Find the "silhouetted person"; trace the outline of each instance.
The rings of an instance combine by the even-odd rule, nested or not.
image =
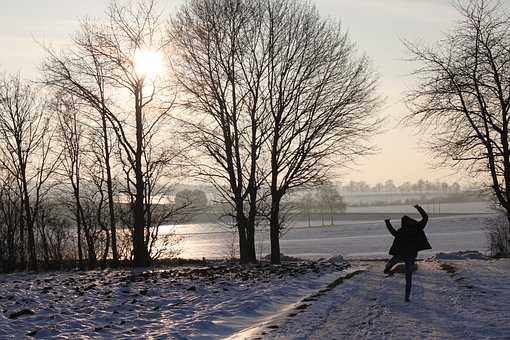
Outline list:
[[[422,217],[422,221],[417,221],[407,216],[403,216],[401,220],[401,228],[396,230],[391,226],[390,219],[385,220],[386,226],[391,234],[395,237],[394,241],[390,249],[389,254],[393,256],[385,266],[384,273],[391,274],[391,268],[396,264],[403,261],[405,264],[406,285],[405,294],[405,301],[409,302],[412,283],[412,276],[415,266],[415,262],[418,251],[422,250],[431,249],[430,244],[424,232],[424,229],[428,220],[428,215],[420,205],[413,206],[417,209]]]

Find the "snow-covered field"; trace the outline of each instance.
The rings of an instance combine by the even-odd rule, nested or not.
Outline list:
[[[147,338],[176,339],[199,338],[205,339],[226,337],[286,308],[302,298],[323,287],[343,275],[346,264],[340,257],[331,261],[289,264],[276,267],[266,265],[243,268],[239,266],[218,263],[211,267],[172,268],[147,271],[110,270],[81,272],[58,272],[35,274],[13,274],[0,276],[0,338],[22,338],[28,335],[44,338],[58,337],[71,339],[82,338]]]
[[[385,215],[381,215],[377,221],[372,219],[347,221],[337,221],[334,226],[314,227],[310,228],[297,224],[283,235],[281,242],[282,252],[289,255],[305,258],[330,257],[336,254],[341,254],[347,257],[382,257],[386,256],[393,239],[386,229],[383,220]],[[485,252],[488,248],[485,228],[494,215],[488,214],[474,214],[472,215],[459,215],[430,217],[426,230],[434,251],[421,254],[427,257],[439,252],[447,252],[470,249]],[[180,226],[178,232],[185,237],[179,246],[183,251],[180,256],[184,258],[200,258],[204,257],[214,259],[231,257],[232,246],[237,244],[234,234],[212,224],[191,225]],[[256,234],[257,240],[256,248],[259,256],[263,256],[269,253],[270,248],[268,232],[260,231]],[[392,219],[394,226],[399,227],[401,214]]]
[[[383,261],[356,261],[349,266],[339,257],[331,261],[291,263],[275,267],[265,265],[242,268],[236,265],[217,262],[208,267],[179,267],[144,271],[114,270],[79,272],[59,272],[35,274],[13,274],[0,276],[0,338],[22,338],[30,335],[40,338],[79,338],[230,339],[278,338],[289,339],[509,339],[510,335],[510,259],[490,260],[475,252],[440,254],[434,259],[421,262],[413,280],[413,289],[410,303],[404,302],[404,276],[398,273],[390,277],[382,275]]]

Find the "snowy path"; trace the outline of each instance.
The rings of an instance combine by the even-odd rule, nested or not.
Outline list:
[[[366,271],[346,281],[320,299],[310,307],[294,316],[290,316],[282,322],[259,332],[264,338],[325,339],[510,339],[510,260],[491,261],[464,260],[460,261],[437,262],[433,261],[420,263],[420,267],[413,280],[412,303],[404,303],[404,279],[402,274],[396,274],[392,277],[386,277],[382,272],[383,262],[372,262]]]

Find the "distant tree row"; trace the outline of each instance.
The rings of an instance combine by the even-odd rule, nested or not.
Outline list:
[[[339,186],[341,192],[432,192],[455,193],[459,193],[463,188],[456,182],[449,184],[445,182],[431,182],[426,180],[420,179],[415,184],[407,181],[397,186],[392,180],[388,180],[383,183],[378,183],[374,185],[370,185],[363,181],[351,181],[345,184]]]
[[[328,182],[313,190],[309,190],[299,197],[299,201],[295,203],[299,209],[308,220],[308,224],[311,225],[311,217],[313,213],[319,213],[322,220],[322,225],[326,224],[324,218],[326,215],[330,225],[334,225],[335,216],[346,211],[347,206],[337,187],[332,182]]]

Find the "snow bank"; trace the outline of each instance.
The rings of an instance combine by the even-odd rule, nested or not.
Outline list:
[[[280,261],[283,262],[299,262],[304,261],[304,259],[296,257],[289,256],[282,254],[280,254]],[[270,262],[271,258],[271,254],[268,254],[262,258],[262,261]]]
[[[470,260],[468,259],[477,260],[488,260],[489,258],[485,255],[478,251],[460,251],[456,252],[450,252],[446,253],[440,252],[433,256],[432,259],[443,260]]]
[[[320,261],[322,263],[329,263],[338,266],[345,266],[349,265],[349,263],[348,261],[344,259],[344,257],[340,255],[336,255],[324,260]]]

